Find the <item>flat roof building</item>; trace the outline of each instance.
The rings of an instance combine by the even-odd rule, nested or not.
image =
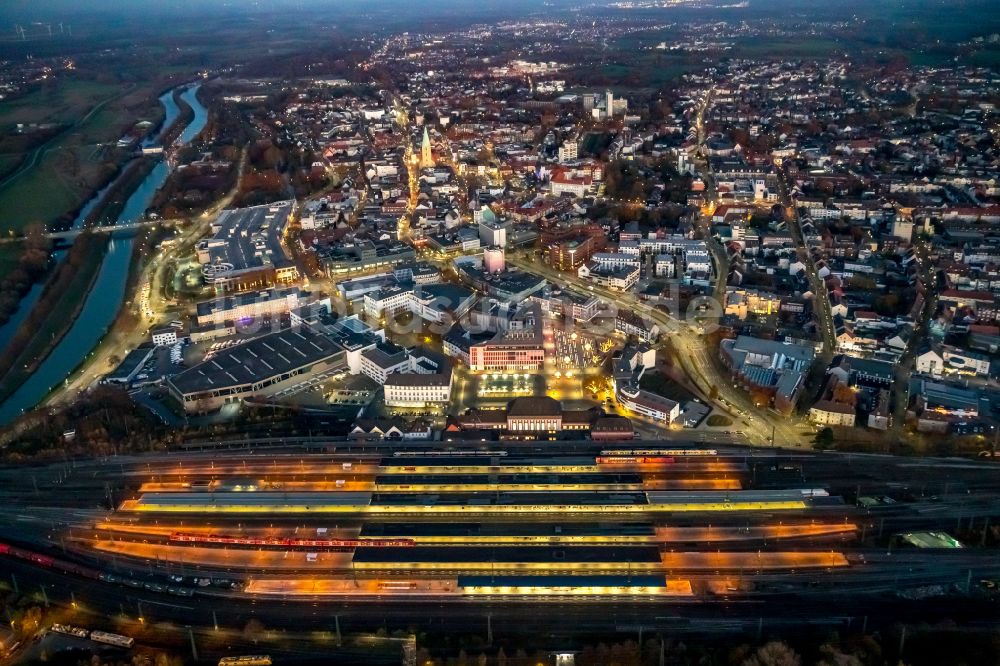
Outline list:
[[[412,373],[395,373],[388,376],[384,384],[385,404],[390,407],[423,407],[429,404],[437,404],[449,402],[451,394],[452,380],[452,373],[449,367],[445,372],[432,374]]]
[[[295,287],[280,289],[267,289],[255,292],[224,296],[197,304],[196,309],[197,325],[221,324],[227,321],[235,321],[284,314],[296,309],[309,298],[310,294]]]
[[[411,358],[406,349],[389,341],[380,341],[372,347],[365,350],[361,355],[361,373],[369,377],[380,385],[384,385],[389,375],[408,371],[411,367]]]
[[[545,352],[542,333],[538,328],[533,327],[528,329],[501,331],[491,340],[472,345],[469,349],[469,366],[471,371],[498,371],[502,372],[535,371],[541,370],[544,364]]]
[[[413,262],[417,255],[411,246],[395,241],[384,241],[359,240],[351,244],[334,247],[327,251],[322,258],[327,274],[331,277],[336,274],[364,271],[381,266],[387,268],[406,262]]]
[[[720,355],[724,363],[730,368],[734,375],[748,390],[763,392],[772,399],[777,410],[788,413],[795,406],[815,355],[815,350],[809,346],[762,339],[742,335],[734,340],[723,340],[720,345]]]
[[[212,411],[228,403],[238,402],[248,397],[269,394],[282,390],[316,373],[334,369],[344,364],[345,350],[336,341],[308,325],[301,325],[261,336],[239,345],[225,349],[208,359],[167,380],[168,389],[188,413]]]
[[[680,415],[680,406],[678,402],[642,389],[636,384],[629,383],[618,387],[617,396],[619,402],[629,410],[642,415],[655,421],[660,421],[670,424]]]
[[[257,206],[223,211],[212,224],[212,237],[199,243],[197,249],[198,259],[201,265],[204,282],[228,290],[246,290],[295,281],[298,277],[298,270],[283,248],[281,239],[294,208],[293,200]]]

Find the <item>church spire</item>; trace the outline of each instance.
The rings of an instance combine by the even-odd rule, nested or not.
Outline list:
[[[421,168],[431,168],[435,166],[434,160],[432,152],[430,139],[426,125],[424,128],[421,149]]]

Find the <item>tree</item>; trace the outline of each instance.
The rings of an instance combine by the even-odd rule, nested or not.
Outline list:
[[[749,658],[743,662],[743,666],[800,666],[802,660],[797,653],[785,643],[778,641],[771,641],[761,647]]]
[[[34,634],[37,630],[41,623],[43,615],[41,607],[31,606],[15,617],[12,627],[16,635],[22,638],[26,638]]]
[[[863,666],[862,660],[858,657],[852,654],[847,654],[841,651],[837,646],[826,644],[820,647],[820,653],[822,657],[817,666]]]
[[[772,395],[767,391],[753,386],[749,391],[749,396],[752,403],[758,407],[765,407],[771,404]]]
[[[814,439],[814,448],[819,449],[828,449],[832,447],[834,443],[834,435],[832,429],[828,427],[823,427],[816,435]]]

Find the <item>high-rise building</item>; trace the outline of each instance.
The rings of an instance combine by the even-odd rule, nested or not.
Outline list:
[[[505,267],[505,255],[503,247],[491,246],[484,251],[484,268],[487,273],[498,273],[504,271]]]
[[[507,240],[507,232],[511,225],[510,221],[506,219],[500,220],[490,208],[484,208],[479,225],[479,234],[481,245],[485,247],[496,246],[502,248],[506,246]]]
[[[578,159],[578,144],[575,138],[569,138],[558,148],[558,161],[561,163]]]

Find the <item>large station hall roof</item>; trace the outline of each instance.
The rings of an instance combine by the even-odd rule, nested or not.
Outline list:
[[[243,344],[225,349],[209,359],[186,370],[170,380],[176,389],[183,394],[207,392],[264,381],[328,359],[344,350],[336,341],[306,325],[300,325],[258,337]]]

